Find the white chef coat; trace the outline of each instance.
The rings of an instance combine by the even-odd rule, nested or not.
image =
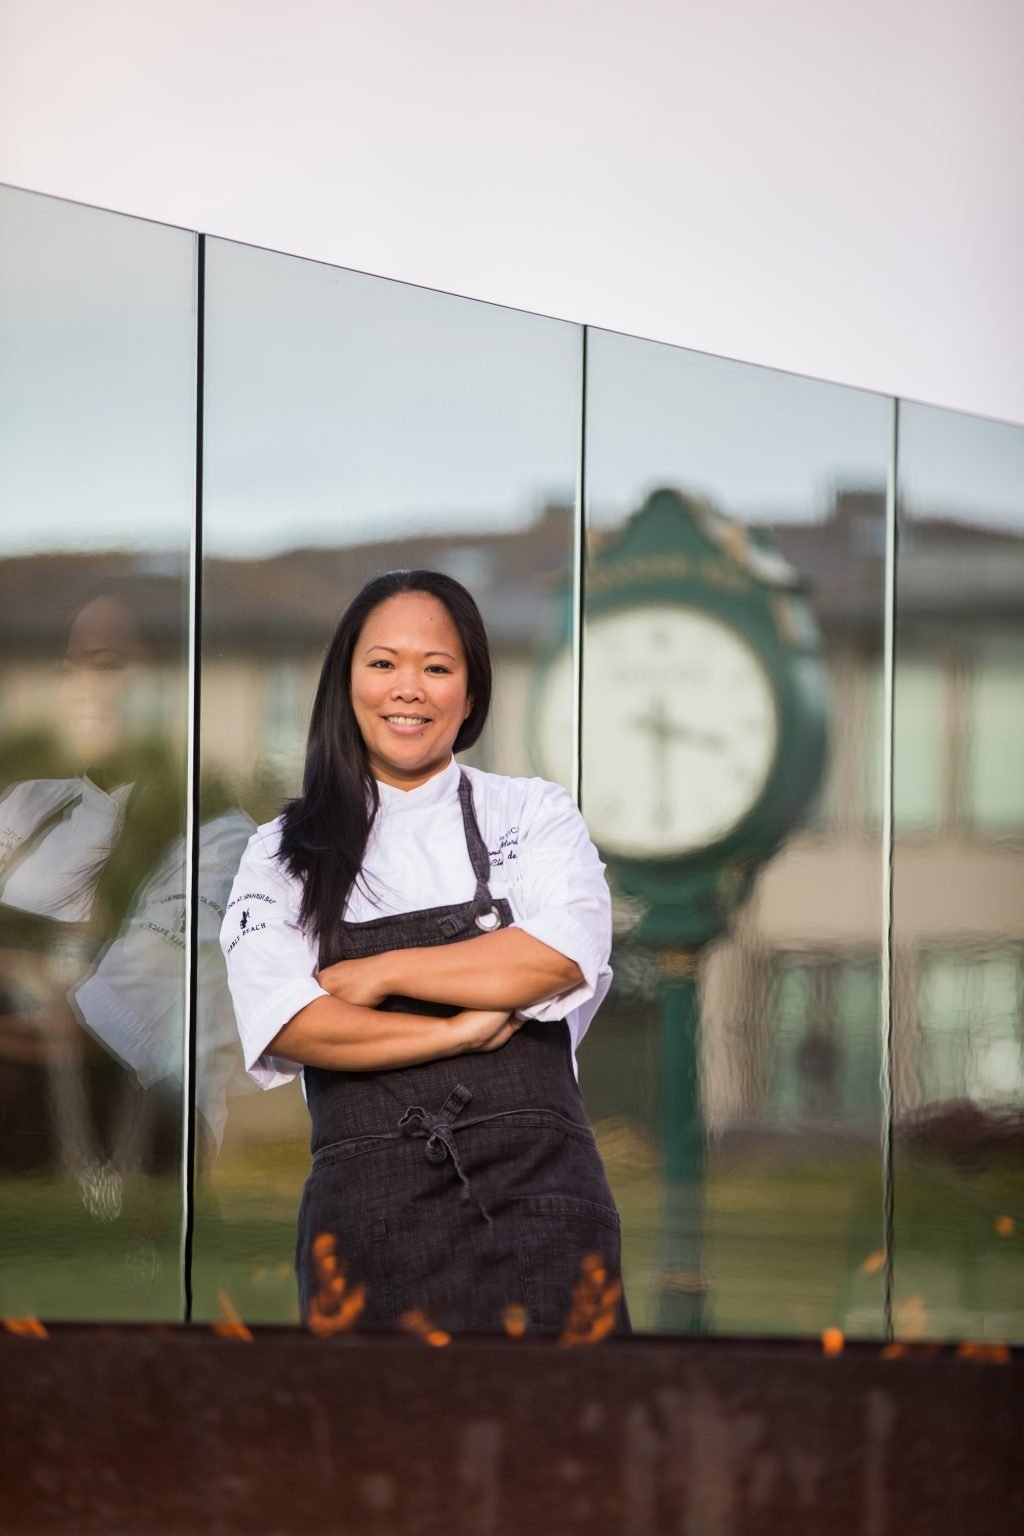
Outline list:
[[[575,803],[562,787],[538,778],[511,778],[453,762],[443,771],[409,792],[379,784],[380,809],[371,829],[361,875],[347,903],[343,918],[353,923],[467,901],[474,896],[476,884],[467,848],[458,792],[460,771],[470,778],[478,826],[490,856],[490,891],[509,900],[516,926],[577,963],[584,979],[578,986],[519,1010],[527,1019],[567,1020],[574,1054],[610,985],[611,909],[603,865]],[[231,892],[221,936],[246,1068],[260,1086],[269,1089],[289,1081],[303,1069],[295,1062],[266,1054],[267,1045],[298,1011],[325,992],[316,982],[317,946],[299,924],[301,885],[277,859],[281,818],[259,828],[247,845]]]

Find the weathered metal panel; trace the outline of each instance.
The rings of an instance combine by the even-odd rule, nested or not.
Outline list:
[[[0,1529],[9,1536],[65,1533],[285,1536],[326,1531],[363,1536],[520,1536],[524,1528],[549,1536],[661,1536],[775,1536],[945,1536],[1024,1530],[1024,1480],[1019,1452],[1024,1362],[1016,1351],[1001,1364],[944,1350],[885,1360],[877,1347],[848,1347],[834,1359],[804,1344],[641,1339],[570,1350],[535,1342],[464,1340],[440,1350],[403,1338],[340,1337],[324,1342],[298,1332],[257,1329],[251,1342],[215,1336],[209,1329],[51,1328],[48,1340],[0,1335]]]

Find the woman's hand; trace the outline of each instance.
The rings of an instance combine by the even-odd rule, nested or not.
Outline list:
[[[381,962],[385,956],[373,956],[339,962],[320,971],[316,977],[318,984],[333,997],[353,1005],[365,1007],[377,1007],[394,990],[389,984]]]
[[[450,1021],[462,1042],[460,1049],[466,1052],[489,1052],[503,1047],[521,1027],[523,1021],[513,1014],[498,1010],[466,1010],[454,1016]]]

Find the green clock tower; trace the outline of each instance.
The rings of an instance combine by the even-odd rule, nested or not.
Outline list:
[[[639,905],[642,914],[630,937],[659,951],[662,976],[662,1086],[665,1188],[659,1307],[659,1325],[673,1331],[701,1332],[708,1324],[702,1256],[704,1127],[699,1084],[699,973],[705,946],[724,935],[761,868],[808,813],[822,782],[827,742],[827,687],[820,635],[803,582],[766,539],[717,514],[705,502],[661,489],[587,562],[583,665],[582,744],[584,813],[616,889]],[[561,634],[541,661],[535,681],[533,723],[543,771],[570,783],[571,763],[555,761],[555,744],[565,740],[564,712],[574,666],[568,634]]]

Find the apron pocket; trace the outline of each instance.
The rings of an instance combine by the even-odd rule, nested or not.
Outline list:
[[[621,1297],[621,1241],[619,1216],[615,1208],[569,1196],[547,1195],[520,1199],[514,1202],[524,1299],[530,1331],[592,1333],[603,1337],[608,1314],[614,1314],[614,1331],[622,1331],[626,1313]]]

